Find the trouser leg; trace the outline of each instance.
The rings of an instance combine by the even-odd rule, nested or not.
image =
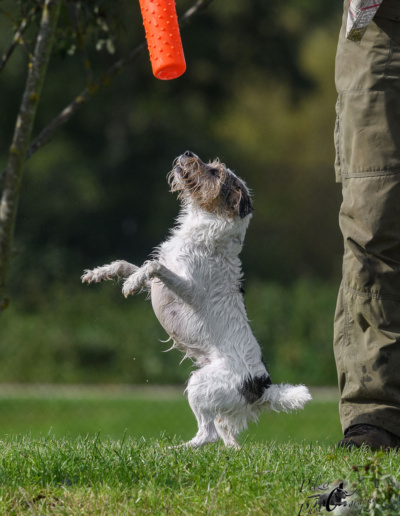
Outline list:
[[[340,223],[345,243],[345,251],[343,263],[343,279],[339,294],[335,320],[335,337],[334,348],[341,396],[340,415],[343,431],[354,424],[365,423],[376,425],[400,436],[400,173],[375,177],[343,179],[343,201],[340,213]]]
[[[335,133],[337,179],[342,182],[343,200],[340,212],[340,225],[344,240],[343,277],[335,316],[334,347],[341,399],[340,404],[340,419],[344,430],[353,425],[363,423],[378,426],[400,436],[400,24],[392,20],[377,17],[368,29],[360,45],[345,40],[343,26],[339,40],[336,67],[336,83],[338,91],[337,118]]]

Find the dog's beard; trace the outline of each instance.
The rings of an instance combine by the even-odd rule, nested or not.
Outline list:
[[[238,216],[242,218],[253,211],[251,200],[248,191],[242,181],[227,169],[218,158],[208,164],[203,163],[197,156],[190,157],[182,155],[175,160],[172,171],[167,175],[171,192],[178,192],[178,197],[184,206],[194,206],[206,212],[212,213],[224,219],[231,219]]]
[[[171,192],[178,192],[178,199],[183,200],[185,204],[193,202],[206,211],[213,211],[213,207],[217,203],[217,199],[220,195],[221,189],[223,182],[223,173],[218,177],[211,176],[207,171],[206,165],[202,163],[196,158],[185,158],[184,163],[181,158],[177,158],[174,163],[174,167],[169,173],[167,177]]]

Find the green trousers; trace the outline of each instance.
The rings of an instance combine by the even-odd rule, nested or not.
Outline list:
[[[351,425],[363,423],[376,425],[400,436],[400,0],[385,0],[359,45],[345,38],[348,0],[346,0],[336,59],[337,117],[335,132],[336,162],[336,180],[342,183],[343,198],[339,219],[344,241],[343,273],[335,317],[334,348],[341,399],[339,409],[343,432]]]

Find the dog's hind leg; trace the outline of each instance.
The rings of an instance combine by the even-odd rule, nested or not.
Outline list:
[[[140,268],[123,260],[119,260],[106,265],[100,266],[92,270],[85,270],[81,278],[83,283],[96,283],[104,280],[119,279],[127,278],[134,273]]]
[[[199,447],[209,443],[212,443],[218,440],[219,436],[217,432],[213,421],[214,417],[204,406],[204,399],[200,392],[191,386],[190,380],[187,390],[189,404],[196,418],[198,426],[198,431],[192,439],[180,446],[193,447]]]
[[[231,448],[240,449],[240,445],[236,439],[235,435],[229,424],[224,417],[217,417],[215,420],[215,427],[217,432],[223,441],[226,447]]]
[[[196,448],[211,443],[215,442],[220,438],[216,430],[212,417],[204,414],[200,414],[195,412],[192,406],[198,425],[198,431],[194,437],[189,441],[177,446],[173,448],[188,447]]]
[[[235,436],[245,424],[239,416],[242,411],[243,400],[239,393],[229,383],[229,372],[215,364],[208,364],[193,373],[189,380],[187,390],[189,404],[197,419],[199,430],[195,437],[185,445],[190,446],[200,446],[209,442],[215,442],[220,436],[226,447],[241,449]]]
[[[217,432],[215,428],[214,422],[212,420],[205,423],[199,424],[199,428],[197,434],[189,441],[183,444],[183,446],[190,447],[198,447],[202,446],[206,444],[212,443],[217,441],[219,437]]]

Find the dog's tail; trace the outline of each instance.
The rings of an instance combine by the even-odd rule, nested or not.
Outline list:
[[[278,412],[281,411],[287,412],[293,410],[302,409],[312,398],[312,397],[307,387],[303,385],[298,385],[294,386],[289,384],[271,384],[264,392],[261,399],[261,403],[264,408],[273,410]]]

